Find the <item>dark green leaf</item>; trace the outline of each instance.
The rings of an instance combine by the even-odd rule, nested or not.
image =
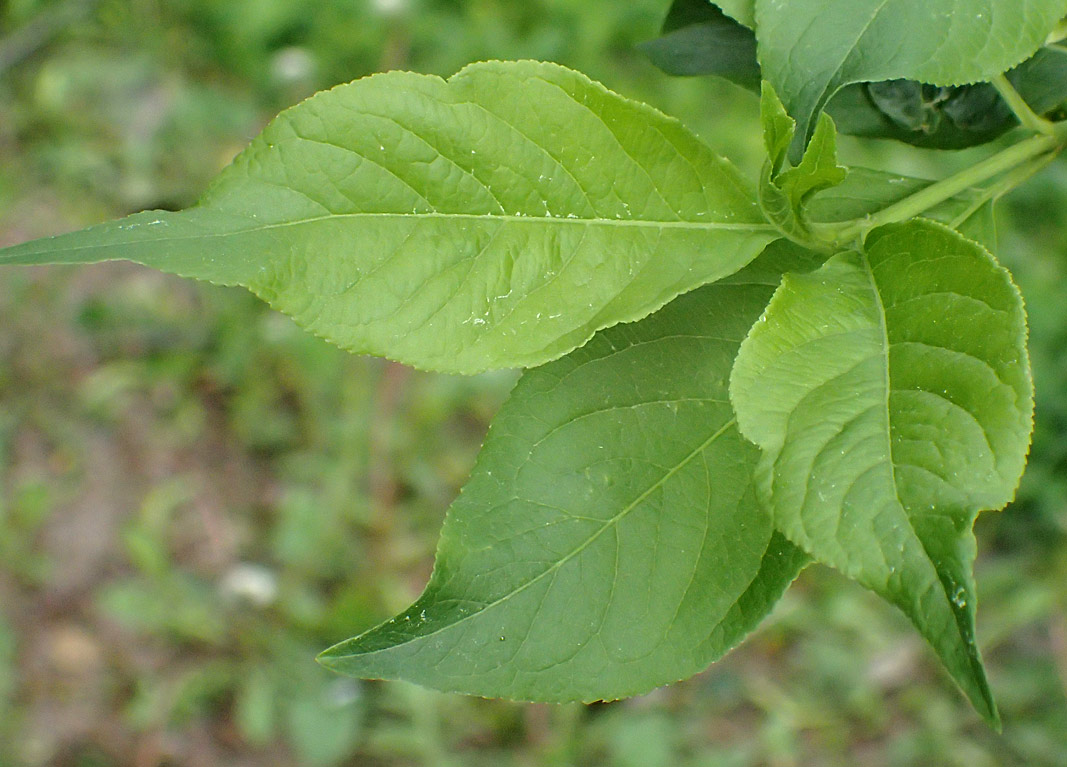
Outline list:
[[[1044,114],[1067,101],[1067,45],[1060,43],[1044,47],[1034,56],[1008,74],[1009,80],[1036,113]]]
[[[754,33],[705,0],[676,0],[664,25],[664,35],[657,39],[643,43],[639,47],[657,67],[671,75],[717,75],[749,89],[757,90],[760,82],[759,67],[756,56],[756,42]]]
[[[742,273],[677,299],[654,316],[598,334],[589,344],[557,362],[526,372],[493,424],[471,479],[447,514],[431,582],[416,604],[389,622],[327,651],[320,658],[329,667],[352,675],[404,679],[443,690],[539,701],[612,699],[639,693],[697,672],[734,646],[768,611],[807,560],[774,531],[756,502],[751,476],[759,451],[739,437],[727,395],[727,378],[741,338],[773,292],[783,269],[809,266],[815,256],[781,242]]]

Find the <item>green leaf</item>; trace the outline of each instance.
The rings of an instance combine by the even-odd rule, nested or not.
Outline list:
[[[664,24],[664,36],[638,45],[656,66],[669,74],[682,76],[709,75],[719,76],[751,90],[757,90],[760,82],[760,72],[756,54],[756,40],[752,31],[726,15],[706,0],[676,0]]]
[[[991,83],[985,82],[959,86],[937,86],[899,79],[846,85],[830,98],[825,108],[840,133],[871,138],[887,138],[926,148],[959,149],[991,142],[1019,124],[1015,116]],[[704,0],[676,0],[665,22],[662,37],[639,46],[659,68],[672,75],[716,75],[758,93],[761,77],[754,32]],[[1040,48],[1036,54],[1006,74],[1009,81],[1036,114],[1043,115],[1067,100],[1067,49],[1059,43]]]
[[[786,112],[772,85],[764,81],[761,102],[761,118],[768,157],[761,175],[759,194],[760,206],[768,220],[777,225],[780,231],[792,240],[804,243],[812,240],[808,227],[806,207],[810,199],[818,193],[838,185],[846,178],[847,169],[837,164],[836,132],[832,118],[823,114],[812,139],[797,166],[785,168],[787,151],[794,136],[795,123]]]
[[[1026,327],[1021,299],[1007,272],[980,246],[933,222],[915,221],[876,229],[867,239],[865,254],[843,252],[809,275],[787,275],[762,317],[742,344],[729,386],[742,433],[764,449],[758,473],[761,493],[780,531],[819,561],[835,567],[898,606],[921,631],[978,710],[990,721],[998,719],[974,638],[975,596],[972,569],[976,546],[971,528],[978,511],[1003,508],[1012,498],[1024,466],[1032,423],[1032,388],[1025,343]]]
[[[990,199],[979,206],[968,210],[965,216],[959,216],[946,223],[965,237],[981,245],[991,252],[995,250],[998,244],[998,233],[995,212],[995,200]]]
[[[756,0],[756,27],[763,77],[772,82],[798,125],[798,134],[791,152],[797,158],[813,128],[816,116],[839,89],[851,83],[902,79],[909,79],[937,85],[950,86],[989,80],[1026,60],[1043,44],[1050,29],[1067,14],[1067,0],[972,0],[964,4],[956,0],[846,0]]]
[[[124,258],[187,276],[245,286],[313,332],[351,351],[382,355],[423,368],[468,373],[491,368],[538,365],[580,346],[598,329],[645,316],[679,294],[738,271],[777,236],[760,215],[754,194],[734,169],[673,120],[647,106],[624,99],[579,74],[553,64],[492,62],[472,65],[450,79],[397,72],[374,76],[319,94],[278,116],[217,180],[197,207],[181,213],[149,212],[93,228],[0,251],[0,264],[75,263]]]
[[[402,679],[446,691],[540,701],[616,699],[687,677],[725,653],[757,624],[808,560],[774,531],[756,503],[751,477],[759,452],[738,435],[727,395],[727,377],[741,338],[765,305],[784,269],[810,263],[814,255],[782,242],[739,275],[681,297],[650,318],[599,333],[588,345],[553,363],[525,373],[492,426],[473,474],[446,517],[433,576],[424,594],[408,610],[379,627],[327,650],[320,658],[329,667],[350,675]]]

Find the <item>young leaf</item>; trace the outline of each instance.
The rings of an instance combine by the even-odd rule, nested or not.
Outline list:
[[[538,365],[583,344],[597,329],[643,317],[681,293],[731,274],[749,262],[777,235],[763,220],[753,194],[736,171],[676,122],[647,106],[622,98],[577,73],[553,64],[488,62],[469,66],[449,80],[401,72],[373,76],[317,95],[278,116],[221,175],[198,206],[182,213],[148,212],[97,227],[0,251],[0,264],[77,263],[124,258],[190,277],[247,287],[311,331],[353,351],[385,356],[423,368],[468,373],[494,368]]]
[[[738,435],[725,383],[741,338],[767,302],[784,269],[813,256],[782,242],[739,275],[683,296],[643,322],[608,329],[565,358],[526,373],[495,420],[471,478],[447,515],[430,584],[415,605],[385,624],[325,651],[320,660],[332,669],[358,676],[403,679],[434,688],[480,695],[553,702],[620,698],[689,676],[723,654],[759,623],[808,559],[778,534],[756,503],[751,474],[759,452]]]
[[[818,127],[799,164],[785,169],[787,151],[794,136],[795,123],[786,112],[772,85],[764,81],[761,102],[761,119],[768,156],[760,181],[759,196],[760,206],[768,220],[776,224],[789,238],[802,243],[810,239],[807,223],[806,205],[814,195],[842,183],[847,174],[847,169],[837,164],[836,132],[832,119],[825,114],[821,116]]]
[[[921,631],[978,710],[993,722],[998,718],[974,638],[975,599],[972,569],[976,546],[971,528],[977,512],[1004,507],[1012,498],[1024,466],[1032,423],[1032,388],[1025,344],[1026,330],[1022,301],[1007,272],[981,247],[933,222],[915,221],[874,230],[866,241],[866,253],[840,253],[813,274],[787,276],[763,315],[742,344],[729,387],[742,433],[764,449],[758,473],[761,493],[780,531],[819,561],[835,567],[898,606]]]
[[[720,76],[748,89],[757,90],[760,82],[760,72],[756,54],[756,41],[753,32],[725,14],[706,0],[676,0],[665,22],[662,37],[643,43],[638,46],[656,66],[669,74],[682,76],[709,75]]]
[[[1027,59],[1043,44],[1050,29],[1067,14],[1067,0],[973,0],[963,5],[956,0],[844,0],[756,0],[756,27],[763,77],[772,82],[799,127],[791,154],[798,157],[813,128],[816,115],[839,89],[851,83],[900,79],[916,80],[936,85],[958,85],[991,79]]]

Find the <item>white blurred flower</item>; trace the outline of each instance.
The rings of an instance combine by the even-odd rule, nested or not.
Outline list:
[[[341,678],[332,680],[326,691],[327,699],[332,707],[341,708],[355,704],[362,698],[363,691],[360,682],[354,679]]]
[[[226,598],[245,601],[257,607],[266,607],[273,603],[277,597],[278,591],[277,579],[273,571],[266,567],[251,563],[238,563],[228,570],[220,581],[219,588],[222,595]]]
[[[272,56],[270,64],[271,73],[275,81],[281,84],[300,83],[312,78],[316,69],[316,63],[311,53],[302,47],[289,46],[278,51]]]
[[[410,0],[371,0],[373,9],[381,15],[389,17],[398,16],[403,14],[409,10],[410,4]]]

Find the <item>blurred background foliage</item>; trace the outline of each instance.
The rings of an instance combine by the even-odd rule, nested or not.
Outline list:
[[[534,706],[445,695],[405,685],[338,678],[315,666],[315,652],[404,608],[425,584],[442,515],[472,465],[485,428],[516,377],[511,373],[462,378],[417,373],[383,361],[349,356],[311,337],[242,291],[194,284],[124,263],[77,268],[5,269],[0,277],[0,767],[158,765],[605,765],[609,767],[727,767],[815,765],[1067,765],[1067,212],[1067,162],[1060,160],[999,207],[1001,253],[1029,299],[1039,420],[1029,472],[1013,507],[979,519],[980,636],[1006,721],[1003,736],[985,729],[899,614],[825,569],[809,569],[754,638],[703,675],[635,700],[589,706]],[[751,175],[759,162],[755,97],[727,84],[662,76],[633,49],[658,31],[667,0],[228,0],[8,0],[0,5],[0,244],[47,235],[150,207],[179,208],[189,203],[274,113],[322,88],[392,67],[448,75],[474,59],[531,57],[564,63],[674,114]],[[883,143],[844,140],[846,159],[933,177],[961,160]]]

